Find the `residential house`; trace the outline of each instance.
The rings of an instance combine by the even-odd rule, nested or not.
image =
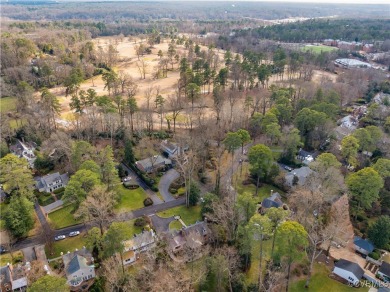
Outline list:
[[[269,197],[264,199],[261,204],[261,213],[263,213],[268,209],[272,207],[277,208],[282,207],[283,205],[283,203],[281,199],[281,195],[279,193],[275,192]]]
[[[138,169],[146,173],[150,173],[156,170],[167,166],[171,166],[172,165],[172,161],[163,157],[159,155],[155,155],[148,158],[135,162],[136,165]]]
[[[374,250],[374,245],[368,240],[360,238],[362,237],[356,236],[354,238],[354,245],[355,251],[356,251],[364,255],[368,255],[370,253]]]
[[[35,178],[36,182],[36,187],[39,191],[40,192],[45,192],[50,193],[58,189],[66,186],[69,180],[68,174],[67,173],[61,174],[57,172],[55,173],[46,175],[42,177]]]
[[[160,148],[165,155],[170,158],[173,158],[181,154],[183,154],[184,151],[188,150],[188,146],[182,147],[179,146],[175,143],[170,142],[167,140],[163,140],[160,145]]]
[[[62,257],[63,260],[65,273],[67,278],[67,282],[69,286],[70,286],[72,290],[78,290],[82,283],[88,284],[86,283],[92,284],[93,280],[90,280],[95,278],[95,273],[94,260],[91,254],[84,248],[73,252],[65,254]]]
[[[364,270],[356,263],[343,259],[340,259],[339,261],[335,263],[333,271],[333,273],[344,279],[355,286],[358,285],[360,280],[364,274]]]
[[[201,221],[189,226],[185,227],[178,231],[175,231],[169,234],[168,235],[168,244],[172,253],[176,253],[182,250],[187,244],[194,248],[196,247],[200,247],[206,243],[208,239],[209,231],[206,221]]]
[[[9,264],[6,265],[8,266],[1,267],[0,270],[0,291],[25,291],[27,286],[27,283],[26,270],[30,268],[29,264],[24,266],[20,265],[14,267],[13,265]]]
[[[0,291],[3,292],[8,291],[12,291],[11,275],[9,266],[3,266],[5,267],[0,267]]]
[[[390,283],[390,264],[386,262],[382,262],[382,263],[378,271],[377,270],[377,274],[384,282],[389,283]]]
[[[316,156],[316,154],[311,152],[306,151],[301,148],[298,152],[296,158],[302,162],[303,164],[308,165],[312,162],[313,162]]]
[[[294,182],[294,177],[297,177],[297,185],[303,185],[308,177],[315,171],[312,170],[306,166],[296,169],[293,170],[295,171],[289,172],[285,175],[285,181],[287,186],[292,187]]]
[[[18,141],[14,144],[10,146],[10,152],[15,155],[21,158],[25,158],[28,162],[30,167],[32,168],[34,167],[34,163],[36,159],[36,155],[34,153],[36,147],[36,143],[28,143],[17,140]]]
[[[134,263],[136,260],[139,253],[149,250],[155,246],[156,242],[156,235],[153,230],[149,230],[151,231],[143,231],[142,233],[134,235],[135,236],[131,239],[123,242],[125,251],[123,260],[125,265]]]

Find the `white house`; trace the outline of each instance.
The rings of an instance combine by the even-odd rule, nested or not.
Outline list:
[[[334,274],[344,279],[355,286],[358,285],[360,280],[364,274],[364,270],[356,263],[354,263],[344,259],[340,259],[335,265],[333,271]]]
[[[68,285],[72,287],[79,287],[82,283],[91,279],[95,278],[95,269],[92,256],[84,247],[81,251],[76,250],[75,252],[64,254],[62,257],[65,269],[67,280]]]
[[[129,240],[123,241],[124,249],[125,252],[123,256],[123,261],[124,265],[131,264],[135,262],[139,253],[144,252],[154,247],[156,242],[156,236],[153,230],[149,230],[151,231],[144,231],[141,233],[136,235],[135,234],[133,238]]]
[[[68,174],[67,173],[60,175],[61,174],[57,172],[55,173],[46,175],[46,176],[36,178],[36,185],[37,189],[41,192],[45,192],[49,193],[66,186],[69,180]]]
[[[155,155],[148,158],[138,161],[135,162],[135,164],[139,170],[144,171],[142,172],[150,173],[158,169],[168,166],[172,165],[172,161],[163,157],[159,155]]]

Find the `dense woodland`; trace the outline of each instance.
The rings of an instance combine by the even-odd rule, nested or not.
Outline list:
[[[390,102],[385,98],[380,105],[372,100],[379,93],[390,93],[390,86],[386,72],[373,69],[342,69],[334,67],[333,60],[350,52],[308,52],[281,45],[274,40],[290,42],[316,41],[312,34],[337,38],[334,28],[342,26],[338,31],[340,38],[388,40],[388,21],[357,19],[351,29],[344,26],[350,20],[311,21],[240,31],[232,38],[226,28],[220,37],[199,38],[190,33],[208,33],[215,22],[221,27],[245,26],[248,20],[235,20],[235,16],[280,17],[296,16],[292,12],[305,16],[306,6],[286,4],[272,16],[247,2],[225,8],[234,20],[224,23],[225,12],[214,12],[227,4],[217,2],[205,8],[196,2],[178,8],[176,2],[156,3],[149,12],[150,3],[98,3],[91,8],[90,3],[37,6],[6,5],[4,11],[12,19],[1,33],[1,97],[15,100],[15,109],[1,113],[1,142],[0,181],[8,195],[1,217],[10,238],[8,248],[23,240],[34,227],[33,203],[43,195],[33,190],[33,176],[58,171],[70,173],[70,179],[61,199],[72,208],[70,215],[91,227],[83,236],[99,267],[92,291],[276,291],[315,286],[316,266],[320,256],[329,256],[332,244],[347,225],[356,234],[370,238],[378,248],[371,257],[379,258],[379,250],[390,250]],[[184,188],[187,213],[199,208],[199,216],[207,219],[210,236],[207,244],[201,251],[188,245],[180,262],[172,260],[168,244],[162,240],[128,271],[123,265],[124,241],[130,235],[115,209],[121,195],[116,186],[126,174],[120,162],[128,164],[153,191],[158,191],[156,182],[164,172],[143,173],[134,167],[135,161],[157,153],[158,145],[166,139],[188,147],[186,154],[176,159],[176,168],[181,178],[178,188]],[[299,169],[303,163],[296,158],[300,148],[320,154],[310,166],[313,173],[302,185],[295,174],[290,186],[286,185],[286,166]],[[35,171],[27,167],[27,162],[8,153],[16,139],[35,142],[37,146]],[[353,113],[361,104],[367,107],[366,114],[361,116],[355,131],[340,138],[336,132],[340,118]],[[263,187],[280,190],[285,208],[271,208],[259,214],[260,193]],[[172,77],[176,78],[169,92],[151,84]],[[319,13],[327,15],[334,6],[318,5],[317,9],[308,8],[308,16]],[[55,246],[51,232],[44,229],[46,248],[50,254]],[[135,54],[130,57],[119,54],[122,43],[134,49]],[[42,280],[37,276],[28,283],[33,291],[39,291]],[[137,218],[137,228],[150,226],[150,217]],[[67,101],[72,116],[63,127],[65,102]],[[104,47],[95,37],[113,35]],[[125,73],[123,66],[134,66],[136,74]],[[299,39],[293,36],[291,30],[302,30]],[[136,7],[130,12],[124,10],[123,4]],[[60,291],[67,291],[65,283],[58,283]],[[147,59],[154,60],[156,66],[148,67]],[[109,19],[115,14],[119,20],[113,24]],[[333,207],[340,199],[343,203],[340,209]],[[102,81],[102,91],[93,83]],[[191,18],[198,20],[193,31]],[[357,6],[348,7],[351,16]],[[141,91],[142,82],[151,83]],[[171,20],[156,22],[149,18]],[[262,4],[264,8],[279,4]],[[267,253],[262,254],[263,242]]]

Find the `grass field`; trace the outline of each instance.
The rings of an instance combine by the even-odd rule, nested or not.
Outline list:
[[[5,98],[0,98],[0,112],[3,113],[11,112],[16,110],[16,98],[14,97],[3,97]]]
[[[142,208],[144,207],[143,201],[147,198],[147,195],[144,190],[140,187],[136,189],[133,190],[127,189],[121,185],[116,188],[116,190],[119,194],[119,201],[115,208],[116,213],[121,213],[130,211]]]
[[[305,290],[304,286],[307,279],[303,279],[290,284],[290,291],[293,292],[309,291],[318,292],[325,292],[338,291],[336,292],[368,291],[368,288],[356,288],[350,287],[328,277],[330,271],[325,265],[316,263],[314,267],[314,273],[311,280],[309,288]]]
[[[7,265],[7,263],[13,263],[13,264],[17,262],[18,261],[23,260],[23,253],[20,251],[14,251],[12,255],[13,255],[13,261],[10,254],[11,253],[8,253],[0,255],[0,266],[2,266],[2,267]]]
[[[167,218],[175,215],[180,215],[182,220],[186,225],[190,225],[196,223],[196,221],[198,221],[202,220],[200,210],[201,212],[201,207],[199,206],[195,206],[188,208],[184,206],[181,206],[173,208],[157,213],[160,217],[162,217]]]
[[[55,229],[59,229],[70,226],[80,223],[80,221],[75,220],[72,213],[70,212],[73,210],[74,206],[73,205],[69,205],[50,213],[49,212],[48,219],[49,217],[49,222],[52,226]]]
[[[173,221],[169,224],[169,229],[172,230],[180,230],[182,228],[182,224],[177,220]]]
[[[132,219],[134,220],[131,220],[123,222],[116,222],[112,224],[114,224],[120,228],[122,234],[127,238],[132,238],[134,234],[138,234],[142,232],[142,228],[134,225],[134,223],[136,219]]]
[[[65,255],[68,251],[73,252],[76,248],[81,250],[86,243],[86,238],[85,238],[83,233],[79,235],[74,237],[68,237],[64,240],[56,241],[53,244],[53,251],[51,254],[49,251],[46,245],[45,247],[45,251],[48,258],[55,258],[60,256],[62,251]],[[67,236],[69,234],[63,234]]]
[[[337,50],[337,48],[336,47],[324,46],[320,46],[308,45],[302,48],[303,51],[309,51],[315,54],[320,54],[322,52],[331,52]]]

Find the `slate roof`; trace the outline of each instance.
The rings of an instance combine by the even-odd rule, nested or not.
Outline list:
[[[382,264],[379,269],[378,272],[380,272],[389,277],[390,277],[390,264],[386,262],[382,262]]]
[[[172,164],[172,161],[169,159],[167,159],[159,155],[155,155],[157,156],[149,157],[147,158],[136,162],[136,164],[140,164],[146,170],[151,169],[152,167],[152,165],[157,166],[161,165],[163,162],[166,166],[168,164]],[[153,161],[153,165],[152,163]]]
[[[361,237],[357,236],[355,236],[354,239],[354,244],[359,247],[369,252],[370,254],[374,249],[374,245],[368,240],[362,239]]]
[[[145,231],[141,233],[136,235],[131,239],[123,242],[124,244],[125,250],[137,250],[155,242],[155,235],[152,229],[149,231]]]
[[[357,277],[355,278],[361,279],[364,273],[364,271],[358,264],[344,259],[340,259],[336,264],[335,262],[335,267],[348,271],[352,273]]]
[[[69,275],[70,275],[76,272],[81,269],[86,268],[90,267],[89,266],[87,263],[87,259],[86,258],[79,255],[75,255],[71,261],[69,263],[66,269],[66,273]]]
[[[265,198],[262,202],[262,205],[260,205],[264,208],[269,208],[273,207],[278,208],[283,205],[283,202],[281,201],[281,197],[279,193],[275,192],[269,198]]]
[[[298,183],[299,185],[303,185],[306,179],[309,175],[313,173],[313,170],[306,166],[302,167],[297,169],[295,169],[291,172],[288,172],[285,177],[286,181],[287,184],[291,186],[293,181],[294,175],[295,175],[299,178]]]
[[[8,266],[2,266],[4,267],[0,267],[0,283],[2,284],[9,283],[11,282],[11,278],[10,271]]]

